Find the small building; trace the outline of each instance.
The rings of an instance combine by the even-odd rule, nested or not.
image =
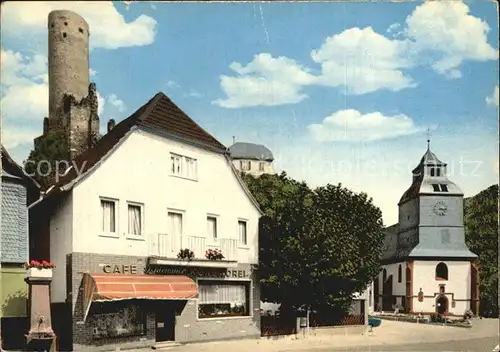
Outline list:
[[[428,148],[413,172],[412,184],[399,200],[399,222],[386,229],[383,257],[383,269],[374,282],[375,300],[378,310],[392,311],[396,308],[410,313],[463,315],[469,308],[477,315],[479,294],[478,287],[478,269],[474,262],[477,256],[468,249],[465,240],[463,191],[447,177],[447,164],[443,162]]]
[[[45,214],[49,224],[37,227],[46,232],[33,235],[36,248],[50,248],[50,260],[56,265],[51,286],[53,309],[53,328],[61,340],[68,336],[72,341],[61,341],[60,350],[88,351],[109,350],[115,347],[134,349],[172,342],[183,343],[227,339],[260,337],[260,290],[257,276],[258,254],[258,225],[261,211],[234,166],[225,146],[203,129],[161,92],[133,114],[116,125],[108,123],[108,132],[95,145],[73,160],[73,164],[59,182],[48,189],[42,200],[32,207],[33,211]],[[207,260],[207,250],[219,250],[225,257],[221,260]]]
[[[264,174],[273,174],[275,173],[273,165],[274,158],[272,153],[268,148],[263,145],[243,142],[237,142],[229,147],[229,152],[233,161],[233,164],[238,171],[257,176]]]
[[[28,204],[39,198],[39,185],[23,171],[22,167],[15,162],[4,147],[0,145],[2,170],[1,179],[1,223],[0,246],[0,313],[1,347],[8,349],[14,349],[23,348],[25,341],[24,335],[28,327],[26,304],[27,304],[27,285],[24,280],[25,274],[24,265],[29,258],[28,223]]]

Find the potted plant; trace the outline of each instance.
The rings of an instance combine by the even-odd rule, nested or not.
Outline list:
[[[46,260],[41,261],[31,260],[31,261],[26,263],[25,265],[26,269],[26,277],[47,278],[52,278],[52,269],[55,268],[55,264],[54,264],[49,261],[44,261]]]
[[[206,259],[211,260],[221,260],[225,258],[220,250],[216,249],[208,249],[205,254]]]
[[[186,259],[190,261],[195,258],[195,256],[194,252],[187,248],[185,249],[181,249],[178,254],[177,257],[179,259]]]

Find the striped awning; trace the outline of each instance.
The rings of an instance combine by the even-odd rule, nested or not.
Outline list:
[[[85,310],[85,316],[86,316],[92,302],[99,301],[108,301],[130,299],[149,299],[172,300],[184,300],[198,297],[198,291],[196,283],[190,278],[186,276],[169,276],[138,274],[133,275],[123,274],[93,274],[85,273],[83,278]]]

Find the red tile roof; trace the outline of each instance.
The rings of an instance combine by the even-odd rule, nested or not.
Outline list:
[[[119,123],[109,132],[100,139],[94,147],[87,150],[78,156],[73,161],[73,167],[63,176],[59,177],[59,181],[47,190],[47,196],[60,192],[60,188],[68,184],[89,170],[101,160],[134,126],[141,126],[163,134],[180,138],[186,142],[211,149],[217,152],[225,153],[227,148],[201,127],[185,113],[163,93],[159,92],[151,99],[130,116]]]

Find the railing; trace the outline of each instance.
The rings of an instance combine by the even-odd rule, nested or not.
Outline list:
[[[206,250],[210,248],[221,250],[226,260],[237,260],[237,240],[231,239],[218,239],[209,243],[205,237],[183,235],[179,236],[175,236],[164,233],[157,233],[149,237],[149,255],[170,258],[177,258],[177,255],[181,249],[187,248],[194,252],[196,259],[204,259]]]

